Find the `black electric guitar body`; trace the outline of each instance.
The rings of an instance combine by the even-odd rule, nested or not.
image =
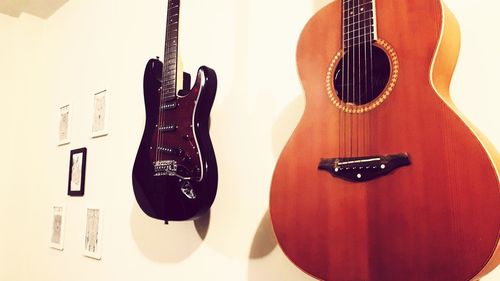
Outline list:
[[[183,89],[177,89],[178,40],[179,0],[169,0],[168,7],[167,26],[164,64],[158,59],[151,59],[147,64],[144,76],[144,97],[146,113],[145,128],[134,164],[132,176],[135,197],[142,210],[151,217],[166,221],[178,221],[194,219],[204,214],[210,207],[215,199],[218,177],[216,160],[209,134],[209,117],[215,96],[217,85],[216,73],[205,65],[199,68],[194,86],[190,89],[190,75],[184,72]]]

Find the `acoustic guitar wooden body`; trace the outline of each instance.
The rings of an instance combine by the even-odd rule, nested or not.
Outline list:
[[[449,10],[438,0],[376,0],[378,39],[382,47],[385,41],[389,46],[387,53],[391,61],[391,80],[396,69],[396,80],[389,94],[378,104],[358,114],[346,113],[333,102],[328,90],[328,72],[335,67],[335,57],[342,49],[342,2],[336,1],[323,8],[307,23],[298,42],[297,53],[298,72],[306,94],[305,111],[298,125],[279,158],[272,181],[270,200],[270,211],[273,228],[279,244],[289,259],[308,274],[323,280],[360,281],[372,280],[389,281],[461,281],[476,280],[493,269],[499,263],[500,203],[499,178],[497,168],[500,164],[498,154],[490,143],[459,114],[448,95],[449,84],[459,51],[459,36],[458,25]],[[321,159],[346,156],[346,151],[356,156],[384,155],[406,153],[411,163],[372,180],[357,182],[344,180],[318,168]]]

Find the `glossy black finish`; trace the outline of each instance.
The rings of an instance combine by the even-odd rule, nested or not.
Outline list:
[[[213,70],[204,66],[200,67],[193,88],[189,90],[181,90],[182,94],[176,98],[175,108],[168,108],[162,117],[168,122],[177,124],[178,129],[160,133],[156,125],[161,123],[159,119],[162,67],[162,63],[156,59],[151,59],[147,64],[144,76],[144,97],[146,113],[145,129],[135,161],[132,176],[134,192],[139,205],[146,214],[154,218],[166,221],[177,221],[194,219],[204,214],[210,207],[215,199],[218,177],[216,160],[209,133],[209,116],[216,92],[217,78]],[[160,154],[160,160],[176,161],[178,165],[177,171],[179,176],[171,175],[155,175],[155,168],[153,164],[156,160],[152,152],[160,148],[167,149],[173,149],[179,153],[170,153],[164,152]],[[157,139],[157,134],[166,134],[164,139],[161,143]],[[191,189],[197,198],[189,198],[191,194],[187,190]],[[201,159],[197,157],[197,153],[201,153]],[[180,179],[187,176],[192,179]],[[173,104],[169,101],[163,104]],[[204,178],[199,180],[202,173]]]

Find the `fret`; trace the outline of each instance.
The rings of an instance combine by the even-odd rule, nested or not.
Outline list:
[[[170,64],[172,63],[176,63],[176,58],[165,58],[164,63]]]
[[[166,90],[173,87],[175,88],[176,84],[175,86],[176,82],[175,79],[169,78],[164,78],[162,82],[163,82],[164,85],[167,84],[171,85],[169,86],[162,86],[162,90]]]
[[[172,45],[174,46],[170,46],[166,48],[167,53],[169,56],[176,55],[177,53],[177,45]],[[172,59],[169,57],[167,57],[167,59]]]
[[[175,97],[175,89],[168,89],[170,90],[165,90],[167,91],[162,92],[161,97],[162,98],[165,100],[171,97]]]
[[[351,37],[347,37],[343,39],[344,44],[345,43],[348,42],[353,41],[357,42],[360,38],[364,38],[368,37],[370,38],[374,38],[374,34],[372,33],[364,33],[360,34],[352,35]],[[369,41],[368,39],[367,41]]]
[[[166,59],[171,60],[176,60],[177,62],[177,50],[173,50],[175,51],[170,52],[165,55],[166,57]]]
[[[175,96],[175,91],[165,91],[167,92],[163,92],[160,97],[161,101],[168,101],[175,97],[176,95]]]
[[[177,13],[175,14],[173,14],[169,19],[168,23],[169,25],[171,24],[178,23],[179,19],[179,14]]]
[[[172,73],[172,71],[168,71],[166,72],[165,72],[163,76],[166,76],[164,77],[169,76],[174,76],[175,79],[175,73]],[[162,65],[164,66],[162,67],[166,69],[167,67],[166,65]]]
[[[178,62],[178,37],[179,27],[180,5],[180,0],[169,0],[168,3],[167,8],[166,33],[165,38],[164,61],[163,68],[161,97],[167,99],[172,99],[176,97],[177,68]]]
[[[343,9],[355,8],[366,5],[372,5],[372,0],[366,0],[352,1],[344,0],[343,7]]]
[[[373,19],[371,18],[367,19],[366,19],[359,21],[346,25],[344,25],[344,32],[346,32],[353,29],[358,29],[370,26],[371,27],[373,27]]]
[[[354,33],[354,36],[358,36],[359,34],[366,34],[371,33],[374,31],[374,27],[372,26],[366,26],[361,28],[353,30],[350,30],[346,32],[344,32],[344,37],[352,37]],[[357,33],[358,35],[356,35]]]
[[[166,91],[161,94],[160,99],[161,102],[165,101],[169,101],[175,98],[176,97],[175,92],[176,91]]]
[[[168,7],[169,9],[174,7],[178,7],[179,5],[179,0],[169,0],[168,3]]]
[[[371,42],[369,41],[365,41],[363,42],[362,42],[346,45],[346,48],[354,48],[358,46],[365,47],[367,47],[368,44],[365,44]],[[363,50],[362,48],[361,50]]]
[[[161,94],[161,98],[166,99],[171,98],[169,97],[174,97],[176,96],[176,92],[175,89],[165,89],[167,90],[163,90]]]
[[[175,24],[175,26],[167,27],[168,34],[169,33],[174,33],[176,34],[178,31],[178,24]],[[173,36],[169,36],[169,39],[173,38],[177,38],[177,36],[176,35],[171,35]]]
[[[170,86],[172,87],[168,87],[162,88],[162,92],[165,93],[169,93],[174,92],[175,94],[175,86]]]
[[[165,93],[175,92],[175,86],[170,86],[172,87],[162,87],[162,92]]]
[[[368,19],[373,17],[373,13],[372,10],[365,10],[365,11],[357,13],[351,16],[344,17],[344,24],[347,20],[347,22],[356,21],[356,18],[360,19],[360,18],[364,19]]]
[[[178,30],[178,21],[177,23],[173,23],[167,26],[167,31],[173,34],[172,35],[172,36],[169,37],[171,38],[177,38],[177,35],[176,35],[178,31],[177,28]]]
[[[347,48],[351,47],[368,43],[372,42],[374,40],[373,35],[374,34],[368,34],[360,36],[359,36],[355,38],[351,38],[350,40],[344,40],[344,47]]]
[[[343,2],[344,8],[349,7],[352,5],[357,6],[365,4],[370,3],[373,1],[371,0],[344,0]]]
[[[352,40],[362,36],[373,35],[375,34],[372,32],[355,32],[344,36],[344,41]]]
[[[343,33],[343,44],[344,48],[352,47],[357,45],[369,43],[376,39],[375,0],[343,0],[342,21],[343,25],[342,29]]]
[[[343,41],[344,45],[344,47],[348,47],[360,44],[364,44],[368,43],[373,42],[373,34],[365,34],[367,35],[362,35],[357,37],[346,40]]]
[[[370,6],[371,8],[371,4],[369,0],[368,0],[363,3],[358,4],[353,6],[345,5],[344,4],[344,9],[353,9],[366,6]]]
[[[175,29],[177,29],[179,21],[178,20],[174,22],[169,22],[167,25],[167,30],[170,31],[175,31]]]
[[[343,10],[343,13],[344,17],[348,17],[351,16],[372,10],[372,5],[370,4],[365,4],[360,6],[346,9]]]
[[[344,44],[347,45],[355,45],[355,44],[371,42],[373,38],[373,34],[365,34],[367,35],[362,35],[355,37],[352,38],[348,40],[344,40]]]
[[[161,98],[161,102],[167,102],[171,101],[175,99],[175,95],[163,95]],[[161,105],[160,107],[160,112],[161,110]]]
[[[169,12],[170,10],[179,8],[179,1],[171,1],[173,2],[169,2],[168,9]]]

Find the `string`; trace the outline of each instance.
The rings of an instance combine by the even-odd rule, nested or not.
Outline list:
[[[373,125],[371,119],[368,115],[368,111],[356,112],[358,108],[362,110],[364,104],[372,103],[374,97],[373,68],[373,45],[375,38],[375,27],[374,23],[375,13],[375,1],[367,0],[344,0],[343,4],[342,43],[343,41],[342,78],[341,98],[344,108],[340,110],[339,119],[339,154],[345,156],[359,155],[368,152],[368,147],[371,141],[372,134],[370,134]],[[351,109],[347,108],[349,105]]]
[[[373,48],[372,44],[374,39],[375,39],[375,36],[372,37],[370,32],[370,49],[369,47],[370,55],[370,102],[371,100],[372,102],[374,93],[373,90]],[[375,0],[372,0],[371,2],[372,14],[372,18],[371,16],[372,21],[370,21],[370,27],[374,27],[373,28],[373,35],[375,35],[375,27],[376,29],[375,22]],[[371,133],[372,122],[371,117],[368,124],[369,126],[369,130]],[[371,139],[372,135],[370,134],[368,137],[368,140],[371,144]],[[371,28],[370,29],[371,32]]]
[[[170,11],[173,5],[173,1],[169,0],[167,7],[166,32],[165,37],[165,48],[164,61],[162,75],[162,80],[160,100],[159,109],[159,118],[156,130],[157,130],[157,148],[156,146],[157,162],[161,157],[162,159],[161,150],[163,142],[163,137],[161,129],[164,125],[164,117],[163,106],[167,98],[169,89],[169,72],[168,70],[170,49],[169,38],[170,33],[169,26]]]
[[[346,41],[346,28],[349,28],[345,21],[346,9],[345,3],[349,0],[344,0],[342,7],[342,45],[343,49],[342,60],[342,69],[341,76],[342,74],[341,93],[341,101],[343,102],[345,99],[344,92],[345,94],[345,59],[347,53],[345,39]],[[339,157],[342,157],[343,154],[342,149],[344,146],[340,145],[343,143],[343,136],[345,139],[345,124],[344,111],[341,107],[339,114],[339,136],[338,140],[339,144]],[[343,132],[344,134],[340,133]]]
[[[354,21],[354,13],[353,6],[354,8],[354,3],[350,1],[350,6],[349,10],[352,17],[349,17],[350,21],[352,18],[352,23],[350,33],[349,45],[349,49],[350,57],[352,58],[352,62],[349,69],[349,73],[352,70],[351,78],[348,82],[349,86],[348,87],[348,94],[349,96],[347,102],[354,100],[354,77],[355,63],[354,46],[354,42],[355,36],[353,36],[354,26],[355,22]],[[352,114],[348,112],[348,116],[350,125],[349,129],[350,141],[350,150],[349,157],[353,157],[353,121]],[[350,106],[352,107],[352,101]]]
[[[178,20],[174,20],[174,18],[179,16],[179,10],[180,3],[178,3],[174,0],[169,0],[167,8],[166,33],[164,60],[162,74],[159,108],[159,116],[156,130],[157,132],[156,161],[163,160],[162,148],[163,150],[166,136],[163,135],[163,130],[166,126],[166,118],[165,114],[168,109],[168,104],[173,101],[171,100],[176,98],[176,93],[177,89],[176,84],[177,76],[177,47],[178,39],[176,35],[178,32]],[[175,28],[171,30],[171,24]],[[175,54],[176,55],[172,58],[171,54]],[[173,64],[174,69],[170,68]]]
[[[362,31],[361,27],[362,19],[362,12],[360,7],[362,7],[362,0],[358,0],[357,16],[358,28],[356,29],[359,34],[358,39],[357,49],[358,55],[358,66],[357,70],[358,72],[357,78],[358,77],[357,85],[358,95],[358,100],[355,104],[358,108],[361,104],[361,81],[362,83],[361,76],[361,72],[362,74],[361,67],[361,46],[364,42],[364,36],[361,35]],[[358,119],[362,118],[360,113],[355,113],[356,119],[356,153],[358,157],[360,154],[360,120]]]
[[[162,77],[160,91],[159,103],[158,114],[158,118],[156,130],[157,134],[156,140],[155,157],[156,162],[158,162],[159,158],[160,137],[160,133],[159,129],[161,125],[162,116],[162,112],[161,108],[163,103],[164,93],[166,86],[166,70],[165,63],[168,53],[168,47],[166,43],[165,45],[164,56],[164,62],[162,70]],[[168,12],[170,5],[170,0],[167,5],[167,22],[165,34],[165,37],[167,40],[168,36]]]
[[[344,156],[351,156],[348,152],[351,148],[347,148],[348,140],[347,142],[348,134],[348,124],[350,120],[347,120],[349,116],[347,110],[348,110],[347,106],[349,101],[350,95],[350,80],[351,58],[350,60],[351,54],[351,43],[350,32],[352,27],[351,24],[350,10],[351,4],[351,0],[347,0],[347,19],[348,27],[347,29],[346,52],[344,57],[347,62],[347,68],[345,71],[347,77],[347,81],[342,87],[346,87],[346,95],[343,99],[345,106],[346,106],[342,113],[344,116],[344,126],[343,124],[344,132],[344,138],[343,142],[345,147],[344,148]]]
[[[367,46],[369,47],[370,39],[366,40],[366,28],[370,26],[370,24],[366,25],[367,21],[367,17],[363,17],[363,28],[364,34],[363,32],[364,48],[364,63],[363,67],[364,71],[364,78],[363,82],[364,86],[364,92],[365,102],[368,95],[367,76],[367,57],[366,59],[367,51]],[[363,126],[362,130],[363,134],[363,140],[362,144],[363,148],[362,150],[366,155],[366,137],[367,133],[366,126],[367,117],[368,112],[363,112],[363,123],[362,121]],[[371,8],[368,8],[368,20],[370,17],[369,13],[370,9]],[[370,30],[368,30],[368,35],[370,34]],[[369,1],[366,2],[370,3]]]
[[[350,55],[351,57],[350,48],[350,39],[351,41],[350,34],[351,27],[350,8],[351,0],[347,0],[347,20],[348,26],[346,35],[347,39],[346,44],[346,54],[347,68],[346,70],[347,80],[343,87],[346,87],[346,96],[344,100],[345,108],[344,113],[343,111],[344,117],[344,147],[345,145],[344,152],[344,156],[347,157],[349,156],[348,137],[348,122],[349,122],[348,118],[347,107],[350,95]]]

